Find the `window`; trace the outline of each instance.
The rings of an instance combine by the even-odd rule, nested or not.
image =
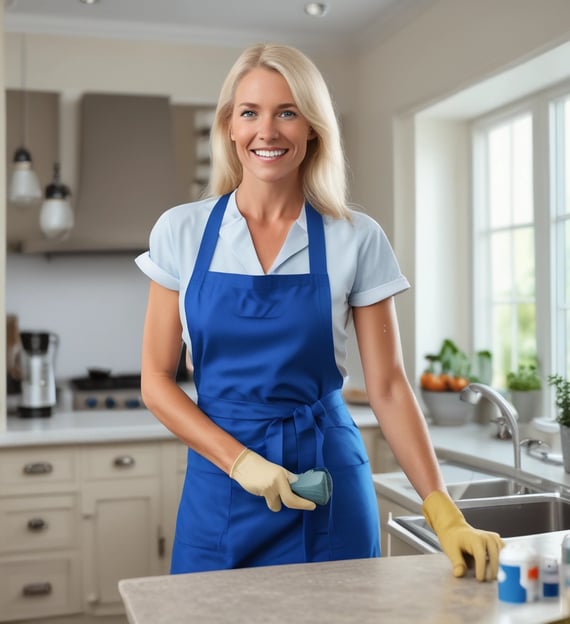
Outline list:
[[[473,126],[473,177],[474,199],[473,207],[474,243],[473,264],[475,309],[474,330],[476,344],[491,348],[494,359],[493,385],[503,389],[506,385],[506,374],[522,363],[538,363],[542,377],[554,371],[567,376],[570,372],[570,85],[563,90],[540,93],[513,108],[479,119]]]
[[[559,99],[551,104],[552,180],[552,187],[554,222],[554,250],[555,286],[554,323],[556,342],[554,368],[565,376],[570,370],[570,208],[570,95]]]
[[[477,294],[483,314],[475,316],[486,323],[484,327],[480,321],[479,334],[485,334],[494,356],[494,369],[493,384],[504,388],[506,372],[515,368],[519,361],[533,361],[536,357],[536,304],[534,246],[533,158],[532,115],[526,112],[491,125],[480,134],[479,156],[481,160],[481,179],[476,182],[483,191],[474,216],[477,235],[476,252],[481,262],[475,262],[475,274],[481,287]]]

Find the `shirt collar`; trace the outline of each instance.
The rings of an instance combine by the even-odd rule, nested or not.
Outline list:
[[[235,198],[236,194],[234,190],[229,199],[221,225],[219,235],[229,248],[246,273],[255,275],[264,273],[256,253],[245,218],[241,214],[238,209]],[[306,215],[306,205],[304,205],[297,219],[293,224],[283,246],[267,274],[275,273],[279,267],[294,255],[308,247],[308,237]]]

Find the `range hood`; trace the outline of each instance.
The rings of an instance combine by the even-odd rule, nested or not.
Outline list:
[[[62,241],[29,241],[23,251],[41,253],[114,252],[136,252],[148,248],[148,237],[152,226],[162,212],[176,203],[177,193],[176,165],[169,97],[87,93],[82,96],[80,112],[81,125],[80,134],[79,188],[72,200],[75,216],[75,227],[67,239]]]

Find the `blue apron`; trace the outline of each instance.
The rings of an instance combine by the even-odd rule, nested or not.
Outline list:
[[[276,513],[269,510],[263,497],[252,496],[220,469],[190,448],[178,515],[170,572],[175,573],[379,556],[379,518],[367,455],[358,429],[348,411],[341,395],[342,378],[336,364],[333,343],[330,288],[326,266],[324,230],[321,215],[307,204],[306,209],[311,273],[290,275],[242,275],[209,271],[229,194],[219,199],[209,218],[185,299],[199,407],[216,423],[250,449],[295,473],[326,465],[333,478],[333,496],[327,505],[310,512],[284,508]]]

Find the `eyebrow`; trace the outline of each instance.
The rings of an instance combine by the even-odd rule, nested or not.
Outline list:
[[[239,107],[254,108],[258,108],[259,106],[258,104],[249,102],[243,102],[236,105]],[[293,108],[298,108],[296,104],[294,103],[282,103],[284,104],[280,104],[276,107],[279,109],[285,109],[295,107]]]

